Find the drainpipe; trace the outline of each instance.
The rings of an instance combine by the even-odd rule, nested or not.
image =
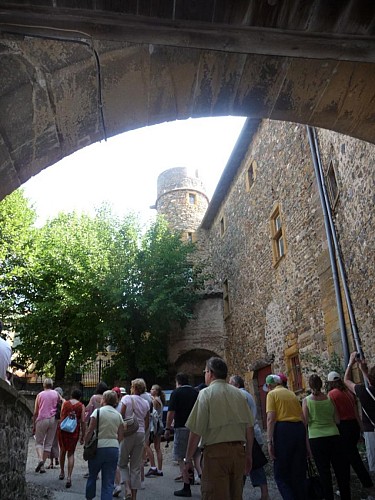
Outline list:
[[[357,327],[356,321],[349,289],[341,251],[330,208],[329,200],[327,190],[324,181],[323,169],[319,149],[317,136],[315,128],[313,128],[313,133],[315,146],[317,153],[317,157],[319,165],[320,176],[323,183],[323,191],[326,205],[328,209],[328,215],[331,232],[336,254],[337,261],[341,278],[341,283],[343,288],[353,336],[354,342],[356,347],[356,351],[360,353],[362,358],[364,357],[360,339]]]
[[[350,358],[347,334],[344,317],[342,300],[335,252],[333,245],[333,241],[336,236],[333,224],[333,221],[331,227],[330,220],[331,213],[329,207],[327,195],[323,181],[319,152],[315,138],[315,131],[311,126],[306,126],[310,146],[315,174],[323,212],[325,228],[328,246],[330,260],[336,299],[341,339],[343,349],[344,361],[346,367]],[[339,255],[337,255],[338,261],[339,259]]]

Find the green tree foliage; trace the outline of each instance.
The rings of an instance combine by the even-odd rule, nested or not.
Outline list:
[[[183,325],[192,314],[192,307],[197,298],[195,291],[199,281],[199,274],[191,264],[190,256],[195,248],[181,242],[179,235],[171,233],[163,219],[158,219],[144,235],[136,219],[131,215],[119,221],[104,207],[95,217],[61,214],[41,228],[35,241],[35,250],[24,289],[29,311],[19,320],[18,329],[21,343],[19,349],[23,361],[33,362],[37,371],[51,370],[58,382],[64,379],[66,371],[72,372],[83,369],[85,362],[96,357],[97,351],[104,351],[110,344],[116,348],[115,365],[112,370],[112,376],[133,377],[143,371],[155,375],[165,374],[167,363],[167,339],[174,322]]]
[[[8,330],[12,328],[12,324],[16,315],[22,312],[24,305],[24,299],[21,292],[20,283],[28,272],[28,264],[33,252],[33,244],[35,232],[33,226],[35,219],[35,211],[29,206],[28,201],[25,197],[22,190],[17,190],[0,202],[0,316]]]
[[[194,245],[181,242],[180,234],[169,231],[166,221],[159,217],[140,240],[133,267],[118,280],[116,309],[111,326],[111,334],[114,344],[118,346],[117,364],[125,369],[123,373],[128,378],[141,373],[159,377],[165,375],[167,367],[168,336],[174,326],[184,326],[193,313],[193,307],[198,298],[198,291],[203,283],[201,270],[197,264],[192,265],[192,255],[195,250]]]

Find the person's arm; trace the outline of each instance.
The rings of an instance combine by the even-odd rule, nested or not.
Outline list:
[[[122,405],[121,406],[120,412],[123,419],[125,419],[126,407],[126,406],[123,401],[122,399],[121,401]]]
[[[149,428],[150,420],[150,413],[148,410],[144,419],[145,431],[146,433],[148,429]]]
[[[197,434],[190,431],[186,452],[184,460],[184,467],[183,472],[184,482],[188,481],[190,471],[194,469],[193,457],[197,449],[201,436]]]
[[[32,435],[33,434],[34,436],[35,432],[36,420],[38,416],[39,412],[39,395],[37,395],[35,402],[33,417]]]
[[[153,407],[157,410],[161,408],[162,407],[162,403],[160,399],[161,398],[155,397],[154,397],[152,401],[153,405]]]
[[[349,362],[346,369],[344,376],[344,382],[347,388],[354,394],[355,394],[355,385],[356,385],[352,380],[351,373],[353,365],[355,364],[357,360],[356,357],[357,353],[353,351],[350,356]]]
[[[254,439],[254,427],[252,426],[248,426],[246,430],[246,456],[245,475],[246,475],[250,473],[252,468],[252,451]]]
[[[173,411],[168,411],[167,414],[165,431],[164,432],[164,438],[167,440],[169,440],[170,434],[170,430],[172,423],[174,419],[175,412]]]
[[[117,438],[119,442],[120,443],[124,438],[124,425],[125,424],[121,423],[118,428],[117,434]]]
[[[306,399],[305,397],[302,402],[302,410],[304,421],[306,427],[308,426],[309,416],[309,412]]]
[[[86,429],[85,414],[85,406],[82,404],[81,418],[80,423],[81,431],[80,442],[81,446],[84,442],[84,438],[86,433]]]
[[[84,437],[84,444],[88,444],[91,438],[93,433],[96,428],[96,418],[94,417],[90,417],[90,421],[89,426],[86,433]]]
[[[362,359],[357,360],[358,363],[364,378],[364,379],[368,381],[368,368],[366,360],[361,358]]]
[[[274,411],[271,411],[267,412],[267,439],[268,451],[270,456],[273,460],[275,459],[274,448],[274,429],[276,421],[276,414]]]

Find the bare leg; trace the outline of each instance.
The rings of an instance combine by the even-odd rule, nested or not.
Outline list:
[[[70,480],[71,480],[72,473],[74,466],[74,452],[67,451],[68,457],[68,466],[67,479]]]
[[[154,439],[154,446],[156,453],[158,468],[159,471],[162,471],[163,461],[163,457],[161,447],[161,437],[159,436],[155,436]]]
[[[145,445],[145,454],[148,459],[149,459],[151,468],[152,467],[155,467],[155,461],[153,452],[150,445],[146,444]]]
[[[260,500],[269,500],[268,488],[267,484],[262,484],[261,486],[260,484],[261,496]]]
[[[66,451],[62,448],[60,448],[60,476],[64,476],[65,460]]]

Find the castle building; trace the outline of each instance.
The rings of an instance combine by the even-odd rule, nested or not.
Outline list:
[[[325,377],[333,353],[343,360],[343,343],[324,219],[306,128],[295,123],[249,120],[245,124],[211,201],[200,222],[196,235],[199,257],[204,256],[212,278],[204,298],[197,307],[196,319],[189,323],[183,332],[175,332],[171,335],[169,358],[177,369],[183,368],[198,375],[208,356],[214,354],[223,356],[228,363],[229,371],[244,376],[248,389],[255,395],[264,416],[265,393],[262,389],[267,373],[282,371],[288,375],[289,387],[298,394],[304,391],[307,379],[313,370]],[[375,149],[374,145],[319,128],[316,135],[333,219],[337,234],[353,310],[363,349],[370,366],[375,362],[375,349],[372,341],[375,313],[373,300],[375,281],[374,259],[375,201],[374,195],[375,171],[372,165]],[[355,350],[346,304],[343,300],[349,350]],[[192,227],[188,223],[184,228],[182,216],[178,230],[187,231]],[[169,203],[169,207],[176,206],[177,200]]]

